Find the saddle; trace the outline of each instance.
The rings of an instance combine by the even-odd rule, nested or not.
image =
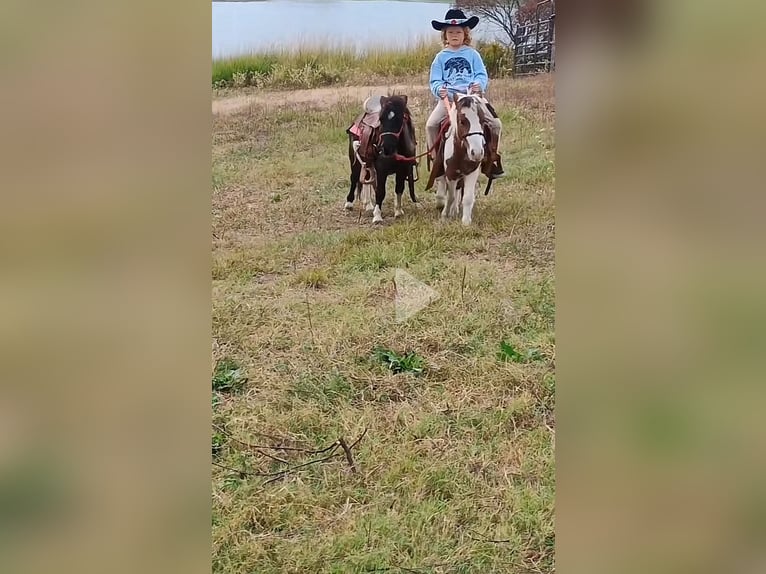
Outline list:
[[[365,165],[374,160],[377,152],[375,145],[380,132],[380,114],[382,107],[381,101],[382,95],[375,95],[367,98],[363,104],[363,109],[346,132],[352,135],[358,142],[354,147]],[[416,132],[412,123],[412,116],[410,110],[406,107],[406,122],[414,145],[417,146]]]
[[[346,131],[354,136],[359,142],[358,151],[359,155],[365,163],[371,160],[374,156],[373,143],[380,124],[381,96],[371,96],[364,101],[362,112],[357,116],[352,124]]]

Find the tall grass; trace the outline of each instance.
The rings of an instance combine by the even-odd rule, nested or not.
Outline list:
[[[214,60],[212,67],[212,83],[215,88],[248,86],[284,88],[307,88],[352,82],[367,81],[374,78],[387,78],[407,76],[427,73],[435,55],[441,48],[439,42],[423,38],[404,49],[375,48],[361,52],[351,46],[327,43],[321,45],[303,44],[296,47],[279,49],[230,58]],[[481,42],[476,46],[483,56],[490,75],[497,77],[506,75],[512,60],[507,49],[498,44]]]

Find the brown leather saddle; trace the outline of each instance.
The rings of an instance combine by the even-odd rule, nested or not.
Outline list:
[[[358,152],[364,163],[366,163],[374,158],[374,142],[376,141],[380,126],[380,115],[381,105],[380,100],[382,96],[371,96],[364,101],[362,112],[357,116],[352,124],[346,131],[354,136],[360,143]]]

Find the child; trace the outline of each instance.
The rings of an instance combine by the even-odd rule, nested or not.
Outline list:
[[[430,71],[430,88],[433,95],[440,99],[426,123],[427,147],[429,151],[434,144],[439,134],[441,121],[448,115],[442,98],[446,95],[453,101],[456,92],[482,93],[486,91],[489,79],[481,56],[471,45],[471,31],[480,21],[475,15],[468,19],[460,9],[448,9],[444,21],[432,20],[432,27],[441,32],[444,49],[435,56]],[[502,122],[482,103],[483,111],[489,123],[496,144],[498,144],[502,129]],[[499,178],[505,175],[499,162],[493,166],[492,178]],[[431,152],[431,158],[435,158],[435,152]]]

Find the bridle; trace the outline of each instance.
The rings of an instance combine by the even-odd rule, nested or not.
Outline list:
[[[471,136],[479,135],[483,137],[484,143],[486,143],[486,137],[484,131],[478,132],[470,132],[463,134],[459,134],[459,120],[458,124],[455,128],[455,138],[459,140],[464,140]],[[459,113],[461,108],[457,108],[456,111],[456,115]],[[481,124],[481,119],[479,123]]]
[[[406,112],[404,112],[401,126],[398,132],[391,132],[391,131],[379,133],[376,144],[378,147],[382,146],[382,138],[387,135],[394,136],[397,141],[397,145],[406,125],[410,119],[410,115]],[[410,157],[401,155],[397,151],[391,158],[397,161],[412,163],[416,162],[418,156]]]
[[[378,137],[378,145],[381,145],[383,136],[387,135],[391,135],[395,137],[398,141],[400,137],[403,132],[405,125],[410,118],[406,111],[403,116],[402,124],[398,132],[381,132]]]

